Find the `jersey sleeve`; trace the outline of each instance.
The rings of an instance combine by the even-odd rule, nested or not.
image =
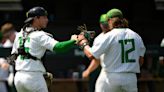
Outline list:
[[[43,32],[42,32],[38,39],[39,44],[45,48],[51,51],[53,51],[53,49],[56,44],[57,43],[59,42],[45,33]]]
[[[76,41],[74,40],[67,40],[69,41],[65,41],[59,42],[54,46],[53,51],[57,52],[58,53],[68,52],[74,45]]]
[[[102,54],[106,51],[106,48],[107,50],[110,45],[112,40],[112,37],[108,35],[110,34],[105,34],[103,38],[102,36],[102,41],[96,42],[94,44],[90,49],[91,54],[96,58],[99,59]]]
[[[143,41],[141,37],[139,37],[139,43],[137,44],[139,47],[139,51],[138,52],[140,56],[144,56],[146,49],[144,45]]]

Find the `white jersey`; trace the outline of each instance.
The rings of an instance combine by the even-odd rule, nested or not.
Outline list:
[[[94,40],[93,45],[97,45],[95,44],[100,43],[104,35],[104,33],[103,32],[99,34]],[[101,55],[99,59],[100,59],[100,64],[101,62],[101,60],[102,62],[104,58],[102,57],[105,55]]]
[[[99,59],[101,55],[105,54],[104,55],[103,58],[104,58],[102,62],[101,60],[101,65],[104,70],[108,72],[125,72],[138,73],[140,72],[139,59],[140,56],[144,56],[145,51],[145,47],[141,38],[139,35],[128,28],[116,28],[108,32],[107,32],[97,44],[93,45],[90,51],[94,57]]]
[[[31,32],[28,36],[25,42],[25,50],[28,50],[28,54],[29,53],[33,56],[39,58],[37,59],[41,59],[47,49],[51,51],[53,51],[54,46],[59,42],[55,40],[52,37],[48,36],[46,32],[42,31],[33,31],[35,32]],[[40,72],[45,72],[45,69],[41,61],[40,60],[26,59],[22,59],[22,57],[23,56],[19,55],[15,62],[16,62],[16,70],[19,71],[23,71]],[[18,49],[22,43],[23,31],[21,30],[17,35],[14,42],[12,51],[12,55],[14,53],[18,53]],[[32,27],[28,27],[27,29],[26,27],[26,31],[28,31],[32,30]]]

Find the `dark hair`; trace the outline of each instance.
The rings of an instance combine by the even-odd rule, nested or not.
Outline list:
[[[110,29],[117,28],[128,28],[129,26],[128,27],[128,22],[125,18],[121,18],[116,17],[109,19],[112,20],[112,24],[109,25],[111,25],[110,28]]]

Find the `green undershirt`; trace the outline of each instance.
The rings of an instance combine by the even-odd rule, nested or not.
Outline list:
[[[54,46],[53,51],[57,53],[62,53],[66,52],[72,48],[76,41],[74,40],[67,40],[69,41],[65,41],[59,42]]]

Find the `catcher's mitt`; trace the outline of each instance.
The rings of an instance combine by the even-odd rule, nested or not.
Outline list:
[[[84,36],[88,41],[90,43],[92,39],[93,39],[95,35],[95,31],[88,31],[85,23],[84,25],[78,26],[77,29],[78,30],[82,33],[79,34],[85,35]]]
[[[53,79],[53,74],[48,72],[47,72],[43,75],[46,81],[47,87],[49,91],[51,86],[52,85]]]
[[[6,58],[7,62],[11,65],[15,65],[15,61],[17,58],[18,54],[13,54],[11,55]]]

